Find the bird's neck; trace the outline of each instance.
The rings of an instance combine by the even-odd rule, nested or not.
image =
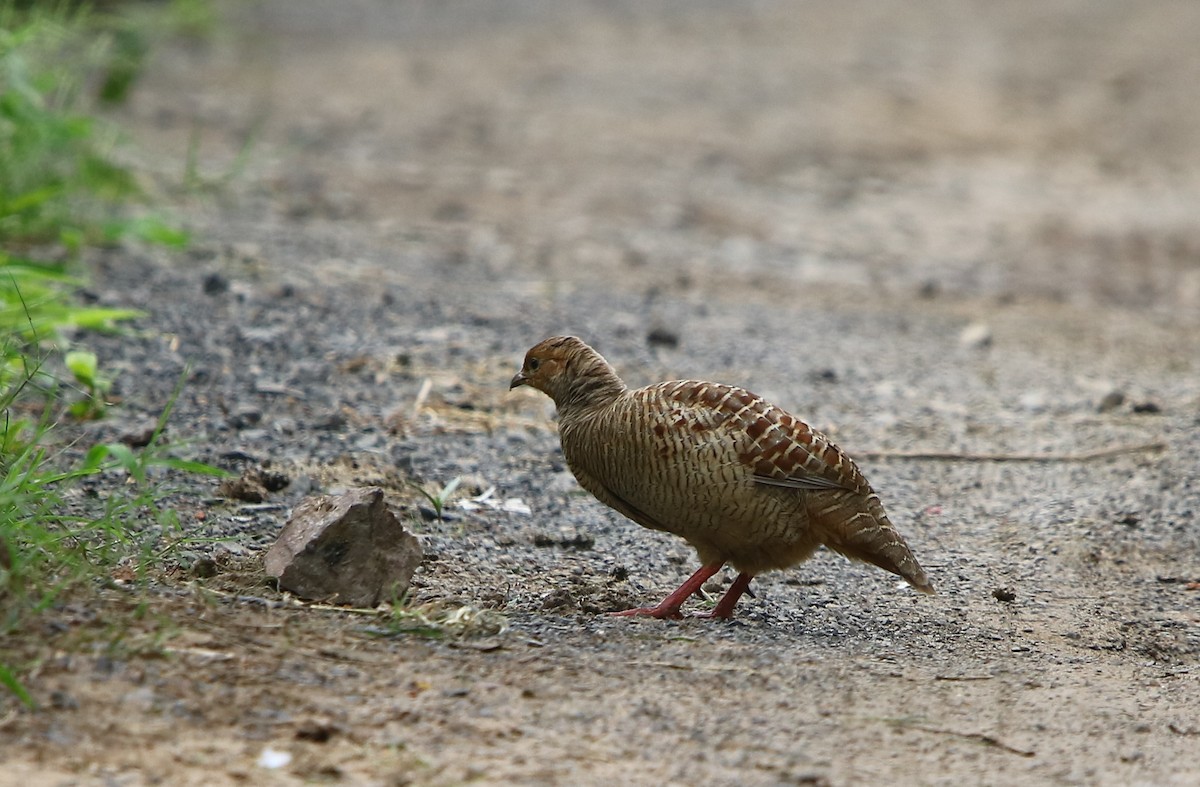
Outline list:
[[[586,416],[611,405],[627,391],[627,387],[608,363],[598,356],[595,363],[577,373],[557,394],[554,398],[561,419],[569,419]]]

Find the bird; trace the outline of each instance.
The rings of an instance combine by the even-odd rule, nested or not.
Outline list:
[[[858,466],[826,436],[779,407],[742,387],[695,380],[675,380],[630,390],[603,356],[576,336],[553,336],[531,347],[508,389],[529,386],[548,395],[556,405],[562,450],[568,466],[578,483],[595,498],[639,525],[683,537],[697,553],[702,567],[658,604],[610,613],[678,620],[683,604],[728,563],[739,573],[711,611],[695,616],[728,619],[754,577],[766,571],[790,568],[806,560],[822,545],[851,559],[868,563],[900,576],[918,591],[932,595],[935,589]]]

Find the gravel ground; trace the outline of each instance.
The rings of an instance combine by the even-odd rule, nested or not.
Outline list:
[[[25,783],[348,783],[1191,784],[1200,780],[1200,223],[1200,106],[1194,100],[1200,6],[1180,2],[932,3],[549,3],[263,0],[226,6],[230,29],[208,45],[164,50],[122,120],[199,240],[182,260],[125,248],[92,259],[96,301],[151,311],[136,336],[93,342],[118,378],[119,412],[86,428],[89,439],[112,439],[151,422],[189,368],[168,434],[183,453],[235,470],[269,467],[291,481],[261,505],[221,499],[206,480],[167,479],[190,542],[157,580],[146,620],[114,651],[102,623],[139,602],[116,589],[52,613],[44,640],[20,645],[42,660],[31,687],[54,700],[42,713],[3,716],[6,777]],[[506,387],[527,347],[563,331],[593,342],[633,385],[686,376],[746,385],[830,433],[860,463],[940,593],[922,598],[888,575],[823,552],[800,568],[759,577],[734,622],[612,619],[599,613],[658,600],[696,567],[686,544],[627,522],[580,492],[565,468],[546,397]],[[262,581],[260,560],[295,502],[309,494],[366,484],[383,486],[409,512],[429,555],[415,578],[415,596],[502,613],[509,630],[462,638],[370,637],[371,617],[288,605]],[[526,503],[530,512],[452,507],[445,522],[423,516],[410,484],[437,488],[461,476],[463,493]],[[177,167],[193,144],[202,182],[182,193]],[[292,755],[280,770],[258,764],[266,747]],[[907,452],[953,453],[958,459],[905,458]],[[1056,461],[998,461],[1031,453]]]

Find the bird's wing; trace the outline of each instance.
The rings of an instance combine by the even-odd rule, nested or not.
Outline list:
[[[654,386],[647,390],[688,409],[685,417],[694,442],[700,440],[704,431],[709,431],[731,441],[739,461],[751,470],[753,481],[758,484],[796,490],[843,490],[859,492],[867,485],[856,465],[824,435],[810,428],[807,424],[752,392],[734,386],[696,381],[678,381]]]
[[[813,491],[839,489],[844,490],[849,489],[846,485],[821,476],[813,475],[792,476],[783,478],[761,475],[756,473],[751,476],[754,482],[761,485],[800,490]]]

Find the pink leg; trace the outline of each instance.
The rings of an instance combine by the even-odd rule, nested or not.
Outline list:
[[[734,608],[740,598],[747,590],[753,576],[744,572],[739,574],[713,610],[708,613],[698,613],[696,617],[706,617],[726,619],[732,619]]]
[[[690,596],[699,591],[704,582],[710,578],[722,568],[724,562],[718,562],[703,566],[698,570],[687,580],[655,607],[645,607],[609,613],[616,616],[650,616],[658,618],[671,618],[676,619],[681,617],[680,607]],[[745,589],[744,585],[738,592],[739,597]],[[733,583],[735,587],[741,577]],[[718,608],[725,602],[723,598]],[[749,579],[744,583],[748,585]],[[736,602],[736,597],[732,600]]]

